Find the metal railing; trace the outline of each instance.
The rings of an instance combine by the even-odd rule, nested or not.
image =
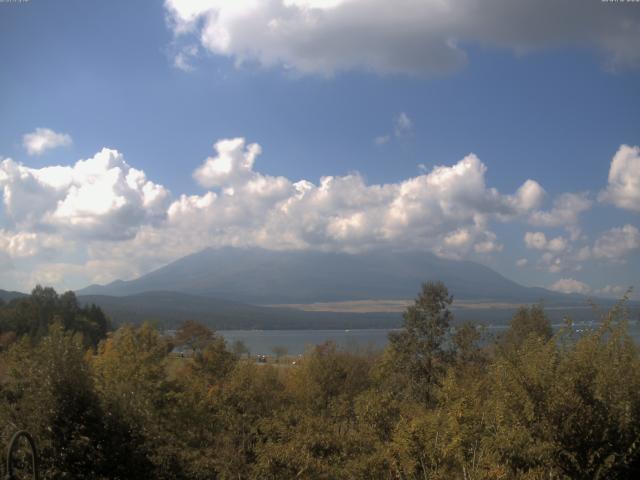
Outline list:
[[[32,437],[28,432],[23,430],[16,432],[11,438],[7,450],[5,475],[4,480],[17,480],[14,454],[18,449],[20,437],[25,438],[31,450],[32,478],[35,480],[39,480],[38,461],[37,451],[34,439]]]

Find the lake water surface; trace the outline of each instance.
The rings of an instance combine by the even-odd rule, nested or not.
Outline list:
[[[285,347],[289,355],[296,355],[304,353],[305,349],[328,341],[333,341],[338,345],[349,350],[354,350],[372,347],[376,349],[382,349],[388,343],[388,334],[392,329],[355,329],[351,330],[225,330],[217,331],[231,344],[237,340],[243,341],[253,355],[260,354],[272,354],[274,347]],[[636,322],[629,322],[629,330],[635,341],[640,342],[640,325]],[[487,336],[496,336],[508,327],[502,326],[485,326],[485,332]],[[589,328],[593,328],[593,324],[582,324],[576,323],[573,328],[579,333]],[[554,329],[561,328],[563,324],[555,324]]]

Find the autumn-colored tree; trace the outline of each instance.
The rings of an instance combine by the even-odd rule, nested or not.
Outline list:
[[[139,444],[139,453],[143,455],[146,463],[154,465],[154,469],[145,475],[157,478],[172,478],[177,470],[175,458],[161,453],[164,447],[173,440],[163,430],[163,423],[166,419],[165,413],[170,387],[166,374],[166,362],[170,347],[168,339],[164,337],[149,323],[136,327],[127,325],[120,328],[100,344],[96,355],[90,359],[97,390],[101,397],[104,410],[115,417],[126,419]]]
[[[1,361],[7,368],[0,386],[0,423],[3,427],[2,435],[4,442],[15,430],[22,429],[29,431],[37,440],[41,461],[42,477],[47,478],[140,478],[146,468],[132,439],[128,427],[121,417],[110,416],[102,408],[85,355],[85,348],[80,335],[64,331],[60,324],[54,324],[38,345],[34,346],[25,338],[11,347],[2,357]]]
[[[99,318],[96,313],[78,306],[75,296],[38,288],[31,300],[0,305],[0,325],[13,327],[0,332],[4,341],[0,361],[0,444],[19,427],[32,432],[40,448],[44,479],[84,478],[107,479],[152,478],[166,480],[321,478],[358,480],[391,479],[548,479],[567,480],[575,478],[628,479],[640,477],[640,349],[629,334],[623,305],[612,310],[595,329],[577,336],[569,326],[553,335],[542,306],[524,307],[517,312],[508,331],[489,346],[475,324],[451,326],[451,298],[443,284],[425,284],[414,305],[405,312],[404,330],[390,336],[390,343],[382,354],[374,351],[348,352],[329,342],[309,349],[296,365],[259,365],[229,349],[223,337],[198,324],[185,324],[179,340],[193,349],[193,355],[170,355],[174,341],[149,324],[121,327],[101,341],[95,350],[85,339],[89,330],[82,317]]]
[[[287,355],[288,351],[287,347],[281,346],[275,346],[271,349],[274,354],[276,358],[276,362],[279,363],[282,358]]]
[[[173,340],[176,346],[185,347],[194,352],[200,352],[206,348],[215,338],[214,332],[203,324],[190,320],[185,320],[176,331]]]
[[[498,357],[487,381],[493,390],[489,403],[489,411],[494,420],[493,447],[513,474],[530,474],[541,472],[559,478],[634,478],[640,471],[640,397],[637,393],[640,386],[640,352],[626,330],[626,323],[617,318],[610,314],[597,329],[578,339],[572,338],[572,332],[567,329],[560,332],[559,337],[546,341],[539,336],[531,335],[519,346],[519,355],[506,355]]]
[[[246,345],[244,341],[238,339],[233,342],[231,349],[235,355],[239,358],[242,358],[244,354],[245,355],[250,356],[251,352],[247,345]]]

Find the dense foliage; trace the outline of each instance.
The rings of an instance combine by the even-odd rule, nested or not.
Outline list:
[[[553,334],[541,307],[523,307],[514,317],[510,330],[498,339],[481,342],[481,333],[474,325],[451,327],[450,297],[443,284],[428,283],[404,316],[405,328],[392,336],[385,351],[346,352],[329,343],[310,349],[295,365],[283,358],[276,364],[257,364],[243,356],[244,348],[228,348],[222,338],[200,325],[189,322],[170,340],[150,325],[125,326],[107,335],[94,350],[81,336],[88,333],[56,312],[46,318],[57,318],[35,342],[30,325],[0,355],[0,423],[3,443],[15,429],[26,428],[37,438],[42,454],[44,478],[273,479],[501,479],[640,478],[640,351],[627,333],[623,305],[605,315],[597,327],[578,338],[570,327]],[[189,355],[172,355],[172,341],[189,349]]]
[[[5,304],[0,299],[0,349],[9,344],[16,338],[27,336],[33,341],[38,341],[46,335],[53,324],[60,324],[66,331],[80,333],[85,344],[94,346],[105,337],[110,328],[110,322],[101,309],[95,305],[85,306],[80,305],[73,291],[69,291],[59,296],[53,288],[38,286],[27,296],[14,299]]]

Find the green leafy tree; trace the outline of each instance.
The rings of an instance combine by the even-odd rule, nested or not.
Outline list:
[[[516,351],[531,335],[544,341],[551,339],[553,335],[552,326],[545,312],[542,304],[537,304],[529,307],[524,306],[520,307],[511,320],[509,329],[498,339],[498,347],[508,351]]]
[[[403,314],[404,323],[402,331],[389,333],[389,345],[386,358],[387,368],[401,373],[407,381],[412,397],[426,405],[432,403],[435,397],[435,391],[444,375],[451,353],[445,346],[445,341],[450,332],[450,324],[452,317],[449,307],[453,300],[444,284],[440,282],[429,282],[422,285],[422,289],[414,304],[408,307]]]
[[[85,345],[95,347],[106,335],[111,328],[110,321],[99,307],[94,305],[86,306],[80,306],[74,293],[70,291],[59,296],[53,288],[37,285],[28,297],[15,299],[0,308],[0,333],[12,332],[18,337],[27,336],[33,341],[37,341],[47,335],[50,326],[55,323],[61,324],[64,329],[82,334]]]

